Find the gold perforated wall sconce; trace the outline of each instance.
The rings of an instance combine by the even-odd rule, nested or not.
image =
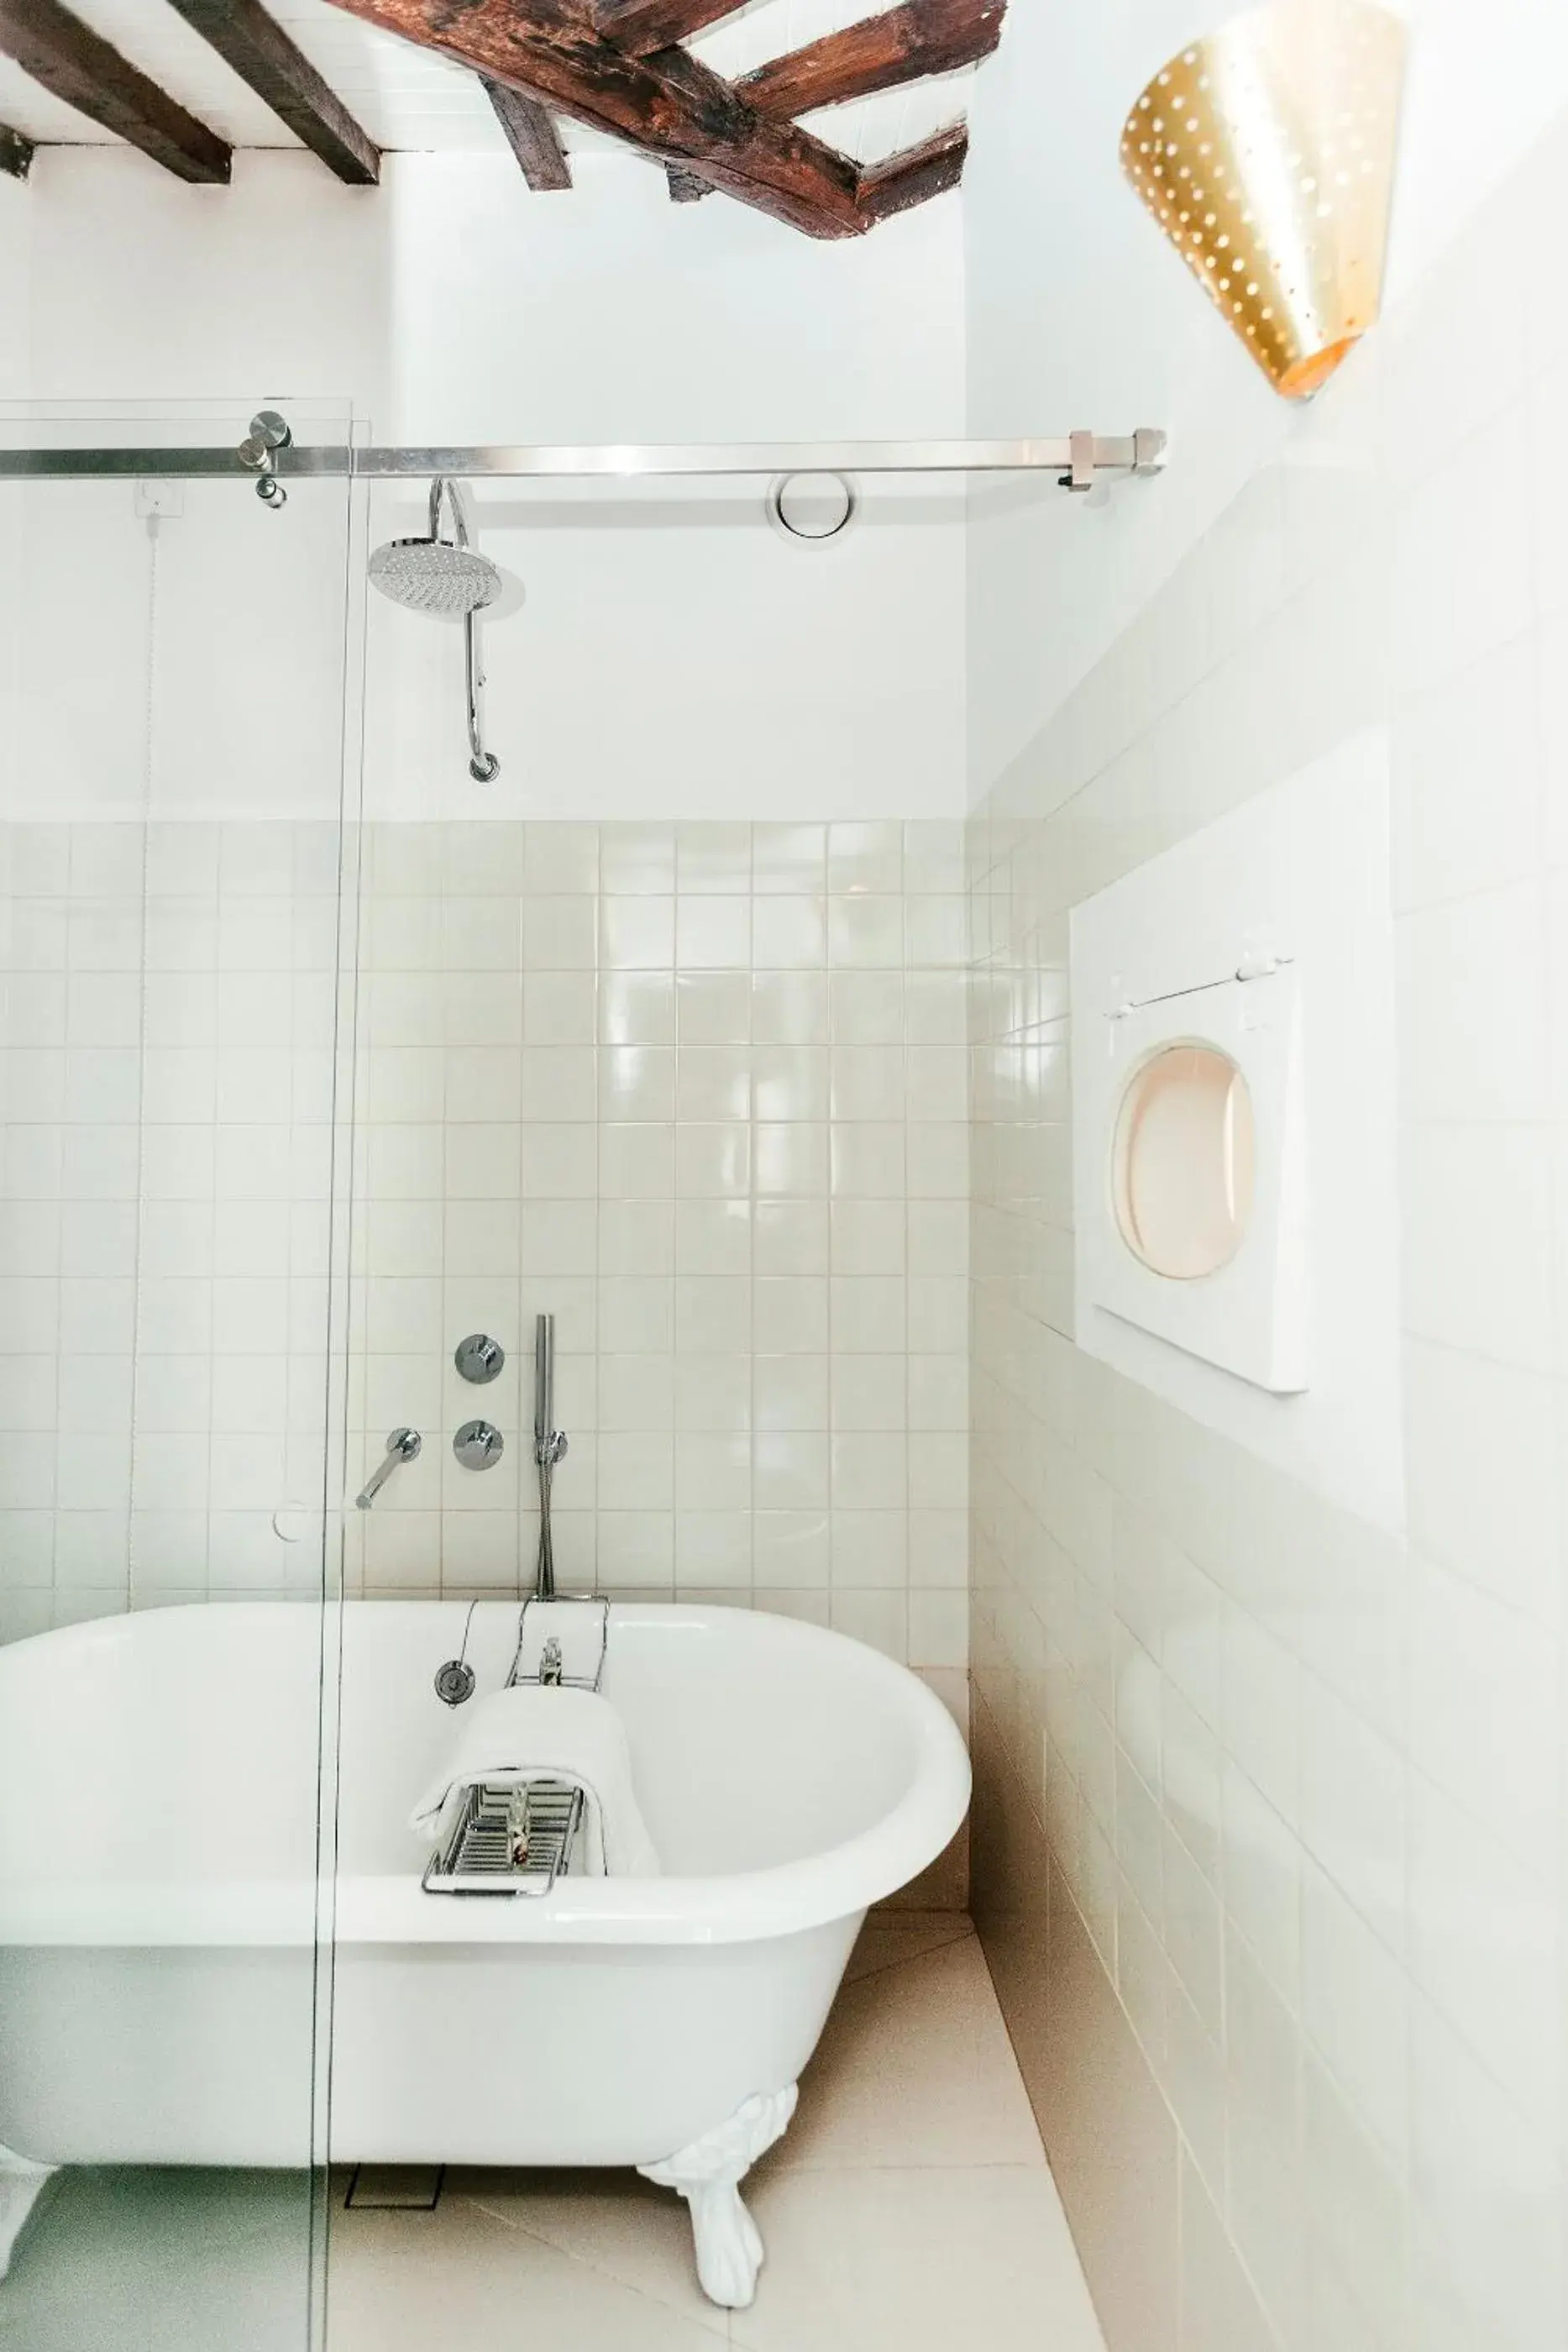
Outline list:
[[[1126,121],[1121,150],[1124,171],[1134,189],[1255,362],[1285,397],[1304,398],[1323,384],[1378,315],[1406,46],[1405,23],[1372,0],[1269,0],[1172,58],[1142,92]]]

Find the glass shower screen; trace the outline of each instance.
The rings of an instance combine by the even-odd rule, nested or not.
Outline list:
[[[330,1992],[331,1735],[341,1465],[339,1041],[354,837],[346,805],[350,495],[341,478],[295,485],[285,529],[243,482],[182,478],[178,448],[233,436],[229,410],[0,415],[4,446],[168,446],[170,468],[136,478],[0,481],[0,2341],[47,2352],[131,2346],[298,2352],[320,2336],[325,2051]],[[294,405],[299,437],[345,438],[345,420]]]

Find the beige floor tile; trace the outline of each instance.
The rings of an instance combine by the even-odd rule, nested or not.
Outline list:
[[[712,2312],[710,2325],[695,2322],[546,2243],[542,2238],[494,2218],[460,2196],[452,2196],[434,2214],[351,2213],[335,2215],[329,2263],[327,2352],[718,2352],[727,2340],[724,2315]]]
[[[844,1981],[849,1985],[888,1967],[923,1957],[926,1953],[975,1935],[974,1925],[965,1914],[936,1912],[904,1916],[873,1914],[863,1927],[852,1954]]]
[[[1051,2176],[1042,2167],[776,2173],[758,2187],[752,2203],[769,2252],[754,2307],[731,2318],[731,2343],[740,2352],[1105,2352]]]
[[[758,2171],[890,2165],[1044,2167],[1044,2155],[978,1943],[968,1937],[915,1960],[881,1970],[842,1991],[802,2084],[800,2111],[790,2130]]]
[[[328,2352],[1104,2352],[978,1944],[961,1921],[917,1918],[876,1926],[859,1954],[862,1974],[843,1990],[803,2088],[801,2110],[787,2140],[752,2173],[747,2192],[768,2250],[756,2306],[729,2316],[708,2305],[696,2284],[685,2205],[629,2173],[451,2171],[438,2213],[335,2214]]]
[[[671,2310],[712,2328],[724,2324],[697,2284],[688,2210],[676,2193],[644,2181],[634,2171],[458,2171],[448,2175],[448,2189],[504,2223],[522,2231]]]

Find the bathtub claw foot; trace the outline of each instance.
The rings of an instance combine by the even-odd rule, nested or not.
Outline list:
[[[13,2250],[43,2189],[57,2168],[36,2162],[0,2146],[0,2281],[8,2274]]]
[[[637,2168],[644,2178],[676,2190],[686,2200],[691,2214],[699,2281],[707,2298],[723,2308],[742,2309],[751,2305],[765,2250],[757,2225],[739,2196],[739,2184],[758,2158],[781,2137],[794,2114],[799,2090],[792,2084],[782,2090],[748,2098],[730,2119],[663,2162]]]

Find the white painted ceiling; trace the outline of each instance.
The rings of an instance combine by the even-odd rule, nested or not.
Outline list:
[[[498,150],[505,145],[488,102],[475,76],[443,57],[382,34],[321,0],[268,0],[274,14],[376,142],[387,151]],[[204,122],[238,147],[290,148],[299,143],[277,118],[163,0],[70,0],[71,9]],[[884,93],[807,119],[810,127],[837,148],[866,161],[897,152],[963,114],[971,70]],[[876,0],[749,0],[733,16],[695,38],[689,46],[718,72],[735,76],[876,11]],[[0,121],[41,143],[116,144],[115,136],[33,83],[9,58],[0,58]],[[612,146],[617,142],[563,121],[566,143],[574,150]]]

